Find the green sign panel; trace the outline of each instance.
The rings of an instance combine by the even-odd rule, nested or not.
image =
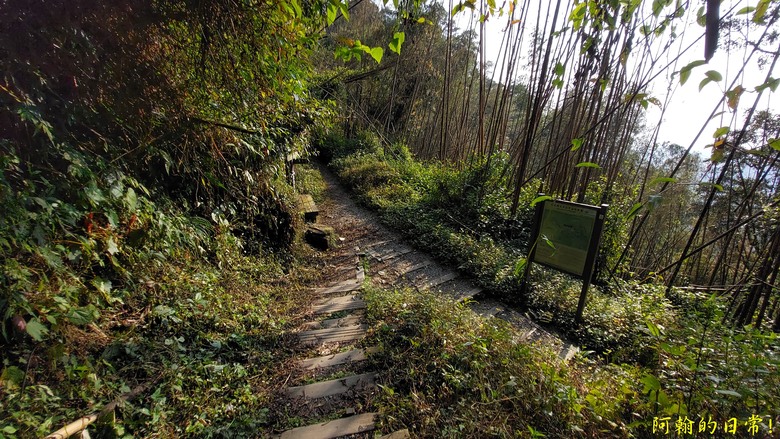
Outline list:
[[[560,270],[581,277],[585,274],[588,256],[599,211],[598,207],[558,201],[546,201],[544,205],[539,230],[537,246],[534,256],[534,261]]]

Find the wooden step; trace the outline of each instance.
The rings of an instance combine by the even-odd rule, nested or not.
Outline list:
[[[434,262],[430,260],[426,260],[424,261],[419,263],[411,266],[399,272],[399,275],[403,276],[412,272],[426,267],[432,264]]]
[[[346,292],[359,290],[362,286],[362,282],[355,280],[347,280],[334,285],[328,287],[315,289],[314,291],[316,294],[323,295]]]
[[[347,296],[343,297],[337,297],[323,302],[313,307],[313,313],[316,315],[348,310],[361,309],[365,309],[366,305],[364,301],[354,296]]]
[[[366,373],[355,375],[333,380],[325,381],[301,386],[289,387],[286,391],[286,396],[293,399],[298,398],[314,399],[343,394],[349,391],[361,391],[375,388],[376,373]]]
[[[305,323],[302,325],[302,329],[307,330],[321,329],[343,327],[359,324],[363,317],[362,314],[354,314],[346,317]]]
[[[303,360],[298,363],[301,368],[307,370],[314,370],[320,368],[325,368],[350,363],[365,361],[368,355],[379,351],[378,346],[365,349],[356,349],[331,355],[322,356],[309,359]]]
[[[458,298],[458,301],[461,301],[472,298],[483,292],[483,289],[479,287],[475,287],[465,292],[457,294]]]
[[[301,332],[297,334],[300,342],[305,344],[320,343],[327,343],[344,342],[357,340],[365,336],[368,325],[355,325],[353,326],[314,330]]]
[[[388,261],[394,258],[405,255],[414,251],[414,249],[410,248],[405,248],[403,249],[389,252],[385,254],[378,255],[376,258],[379,262],[383,262]]]
[[[378,439],[409,439],[410,435],[408,429],[404,429],[385,435],[382,436]]]
[[[420,288],[425,288],[430,289],[449,281],[456,279],[459,275],[455,272],[450,272],[433,279],[428,280],[420,284]]]
[[[279,439],[331,439],[343,436],[356,434],[373,430],[375,429],[375,419],[379,413],[366,413],[348,417],[297,428],[282,433]]]

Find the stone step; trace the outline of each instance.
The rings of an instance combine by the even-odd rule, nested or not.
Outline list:
[[[408,439],[410,438],[410,434],[408,430],[409,429],[404,429],[385,435],[382,436],[378,439]]]
[[[343,394],[350,391],[362,391],[376,388],[376,373],[365,373],[362,374],[300,386],[290,387],[286,390],[287,397],[293,399],[297,398],[314,399]]]
[[[366,360],[368,355],[379,351],[379,347],[371,347],[364,349],[355,349],[331,355],[322,356],[303,360],[298,363],[301,368],[305,370],[314,370],[320,368],[324,368],[351,363],[361,362]]]
[[[354,296],[345,296],[343,297],[338,297],[327,300],[314,306],[312,310],[315,315],[331,313],[340,311],[360,309],[365,309],[366,305],[364,301]]]
[[[361,314],[351,315],[341,318],[321,320],[323,321],[307,322],[302,325],[302,329],[306,330],[310,330],[331,328],[344,327],[359,324],[362,319],[362,312]]]
[[[354,291],[359,290],[362,286],[362,282],[355,280],[347,280],[331,286],[323,288],[319,288],[314,290],[315,294],[324,295]]]
[[[278,439],[331,439],[343,436],[356,434],[373,430],[375,429],[375,418],[379,415],[376,413],[366,413],[348,417],[288,430],[280,435]]]
[[[368,325],[354,325],[341,328],[331,328],[307,331],[301,332],[297,334],[300,342],[305,344],[343,342],[357,340],[365,336]]]

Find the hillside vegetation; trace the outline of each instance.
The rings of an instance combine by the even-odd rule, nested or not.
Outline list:
[[[530,3],[400,1],[383,5],[367,0],[201,1],[7,0],[0,9],[0,331],[0,438],[41,437],[86,414],[99,413],[93,432],[101,437],[264,437],[300,424],[277,407],[276,392],[282,385],[295,342],[284,334],[301,321],[322,256],[301,243],[302,224],[295,205],[298,191],[321,196],[324,183],[314,168],[300,167],[294,186],[288,158],[317,156],[332,167],[357,198],[418,247],[471,275],[491,295],[524,311],[588,349],[572,363],[561,363],[542,347],[523,344],[509,325],[486,321],[429,294],[366,288],[374,340],[385,348],[373,361],[391,371],[376,403],[386,425],[426,437],[478,436],[488,432],[502,437],[647,436],[659,418],[755,421],[757,434],[777,434],[780,379],[780,119],[766,99],[776,91],[780,0],[760,0],[754,5],[627,0]],[[525,279],[534,201],[540,191],[559,199],[610,206],[595,278],[582,324],[573,322],[580,281],[536,265]],[[688,81],[721,99],[714,108],[701,110],[709,122],[686,147],[661,141],[650,107],[666,111],[674,97],[653,90],[681,88]],[[485,61],[485,21],[504,23],[498,66]],[[719,56],[744,60],[735,73]],[[695,47],[681,42],[704,39],[704,59]],[[696,153],[693,146],[709,143],[705,153]],[[457,30],[456,16],[470,23]]]

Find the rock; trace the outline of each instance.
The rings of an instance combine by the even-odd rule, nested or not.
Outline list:
[[[334,229],[331,227],[326,225],[314,223],[315,224],[309,224],[304,234],[305,241],[314,247],[321,250],[326,250],[336,247],[339,241]]]

